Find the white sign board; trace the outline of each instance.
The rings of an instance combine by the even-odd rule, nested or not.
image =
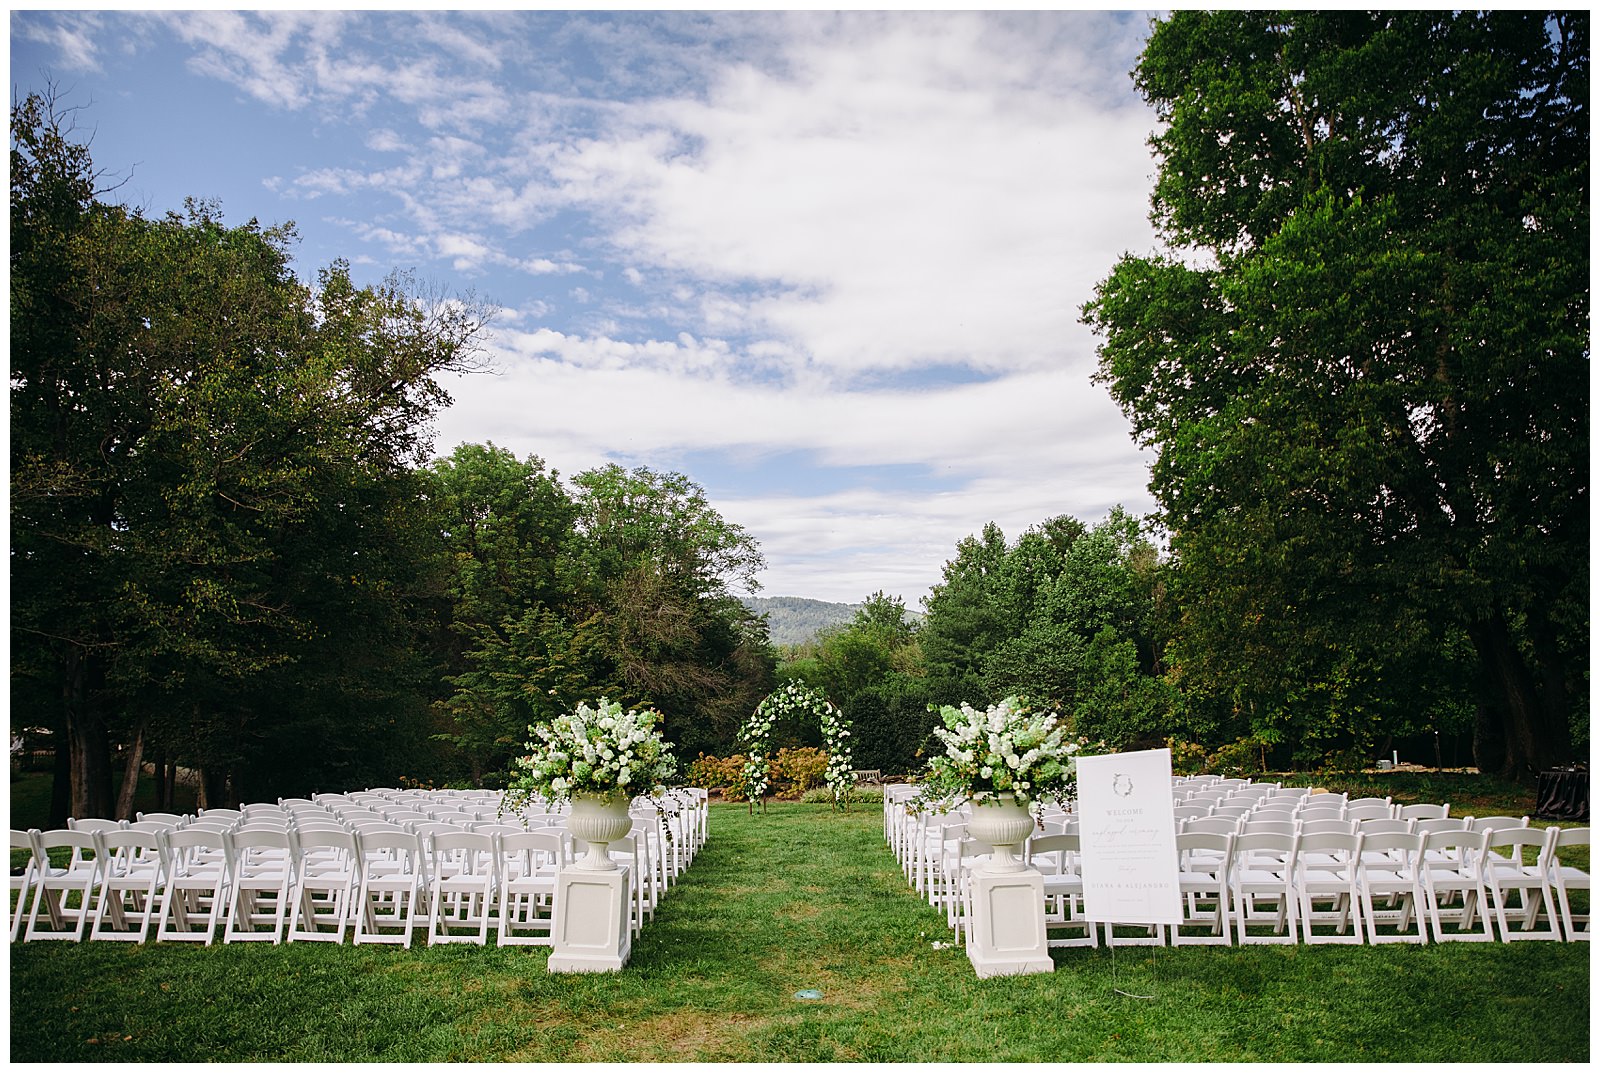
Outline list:
[[[1077,758],[1079,816],[1085,917],[1093,921],[1138,924],[1177,924],[1182,922],[1182,897],[1180,892],[1172,798],[1170,749],[1154,750]]]

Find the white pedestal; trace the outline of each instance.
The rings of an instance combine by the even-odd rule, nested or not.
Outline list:
[[[591,871],[568,867],[558,872],[554,900],[552,930],[553,949],[547,968],[551,973],[620,971],[631,956],[630,899],[630,870],[626,865],[610,871]]]
[[[979,978],[1053,972],[1055,967],[1049,956],[1045,928],[1043,878],[1036,869],[1029,867],[1021,871],[1005,873],[975,872],[971,878],[973,909],[967,952]]]

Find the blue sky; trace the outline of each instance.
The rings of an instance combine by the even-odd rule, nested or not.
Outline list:
[[[436,450],[487,440],[571,474],[608,462],[681,471],[703,486],[719,511],[758,539],[768,562],[761,593],[854,602],[881,588],[916,609],[960,540],[994,520],[1011,537],[1055,514],[1097,521],[1115,504],[1148,512],[1148,462],[1103,388],[1091,383],[1096,347],[1077,311],[1122,253],[1153,250],[1148,197],[1155,169],[1146,141],[1156,121],[1129,81],[1150,21],[1147,12],[900,13],[574,12],[157,12],[12,11],[10,85],[24,94],[52,80],[92,137],[96,165],[127,179],[111,196],[160,214],[191,196],[219,201],[227,221],[297,222],[300,275],[343,257],[363,282],[400,268],[452,294],[469,292],[497,307],[487,354],[492,371],[447,383],[456,401],[437,423]]]

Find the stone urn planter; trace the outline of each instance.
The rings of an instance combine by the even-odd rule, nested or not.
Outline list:
[[[1022,871],[1025,866],[1019,852],[1021,846],[1034,831],[1035,821],[1027,807],[1017,804],[1012,793],[1003,793],[994,798],[971,801],[967,830],[975,838],[993,845],[994,852],[984,870],[993,873],[1012,873]]]
[[[583,840],[589,847],[587,856],[573,865],[577,869],[587,871],[614,871],[618,865],[609,857],[608,844],[627,835],[632,828],[632,820],[629,814],[630,796],[624,792],[618,791],[608,795],[589,793],[575,793],[566,826],[573,837]]]

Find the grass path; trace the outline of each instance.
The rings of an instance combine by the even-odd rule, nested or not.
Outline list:
[[[1156,997],[1143,1002],[1114,994],[1112,957],[1106,950],[1057,950],[1055,974],[977,981],[962,950],[931,947],[950,938],[941,916],[911,894],[883,840],[876,810],[837,817],[823,807],[779,804],[765,816],[747,817],[742,807],[714,807],[710,841],[637,941],[623,974],[554,976],[545,972],[546,949],[461,946],[402,949],[329,945],[19,944],[11,946],[11,1059],[36,1061],[1089,1061],[1582,1061],[1589,1055],[1589,949],[1573,943],[1451,944],[1445,946],[1188,948],[1155,952],[1117,951],[1117,983]],[[822,1000],[794,999],[806,987],[823,991]]]

